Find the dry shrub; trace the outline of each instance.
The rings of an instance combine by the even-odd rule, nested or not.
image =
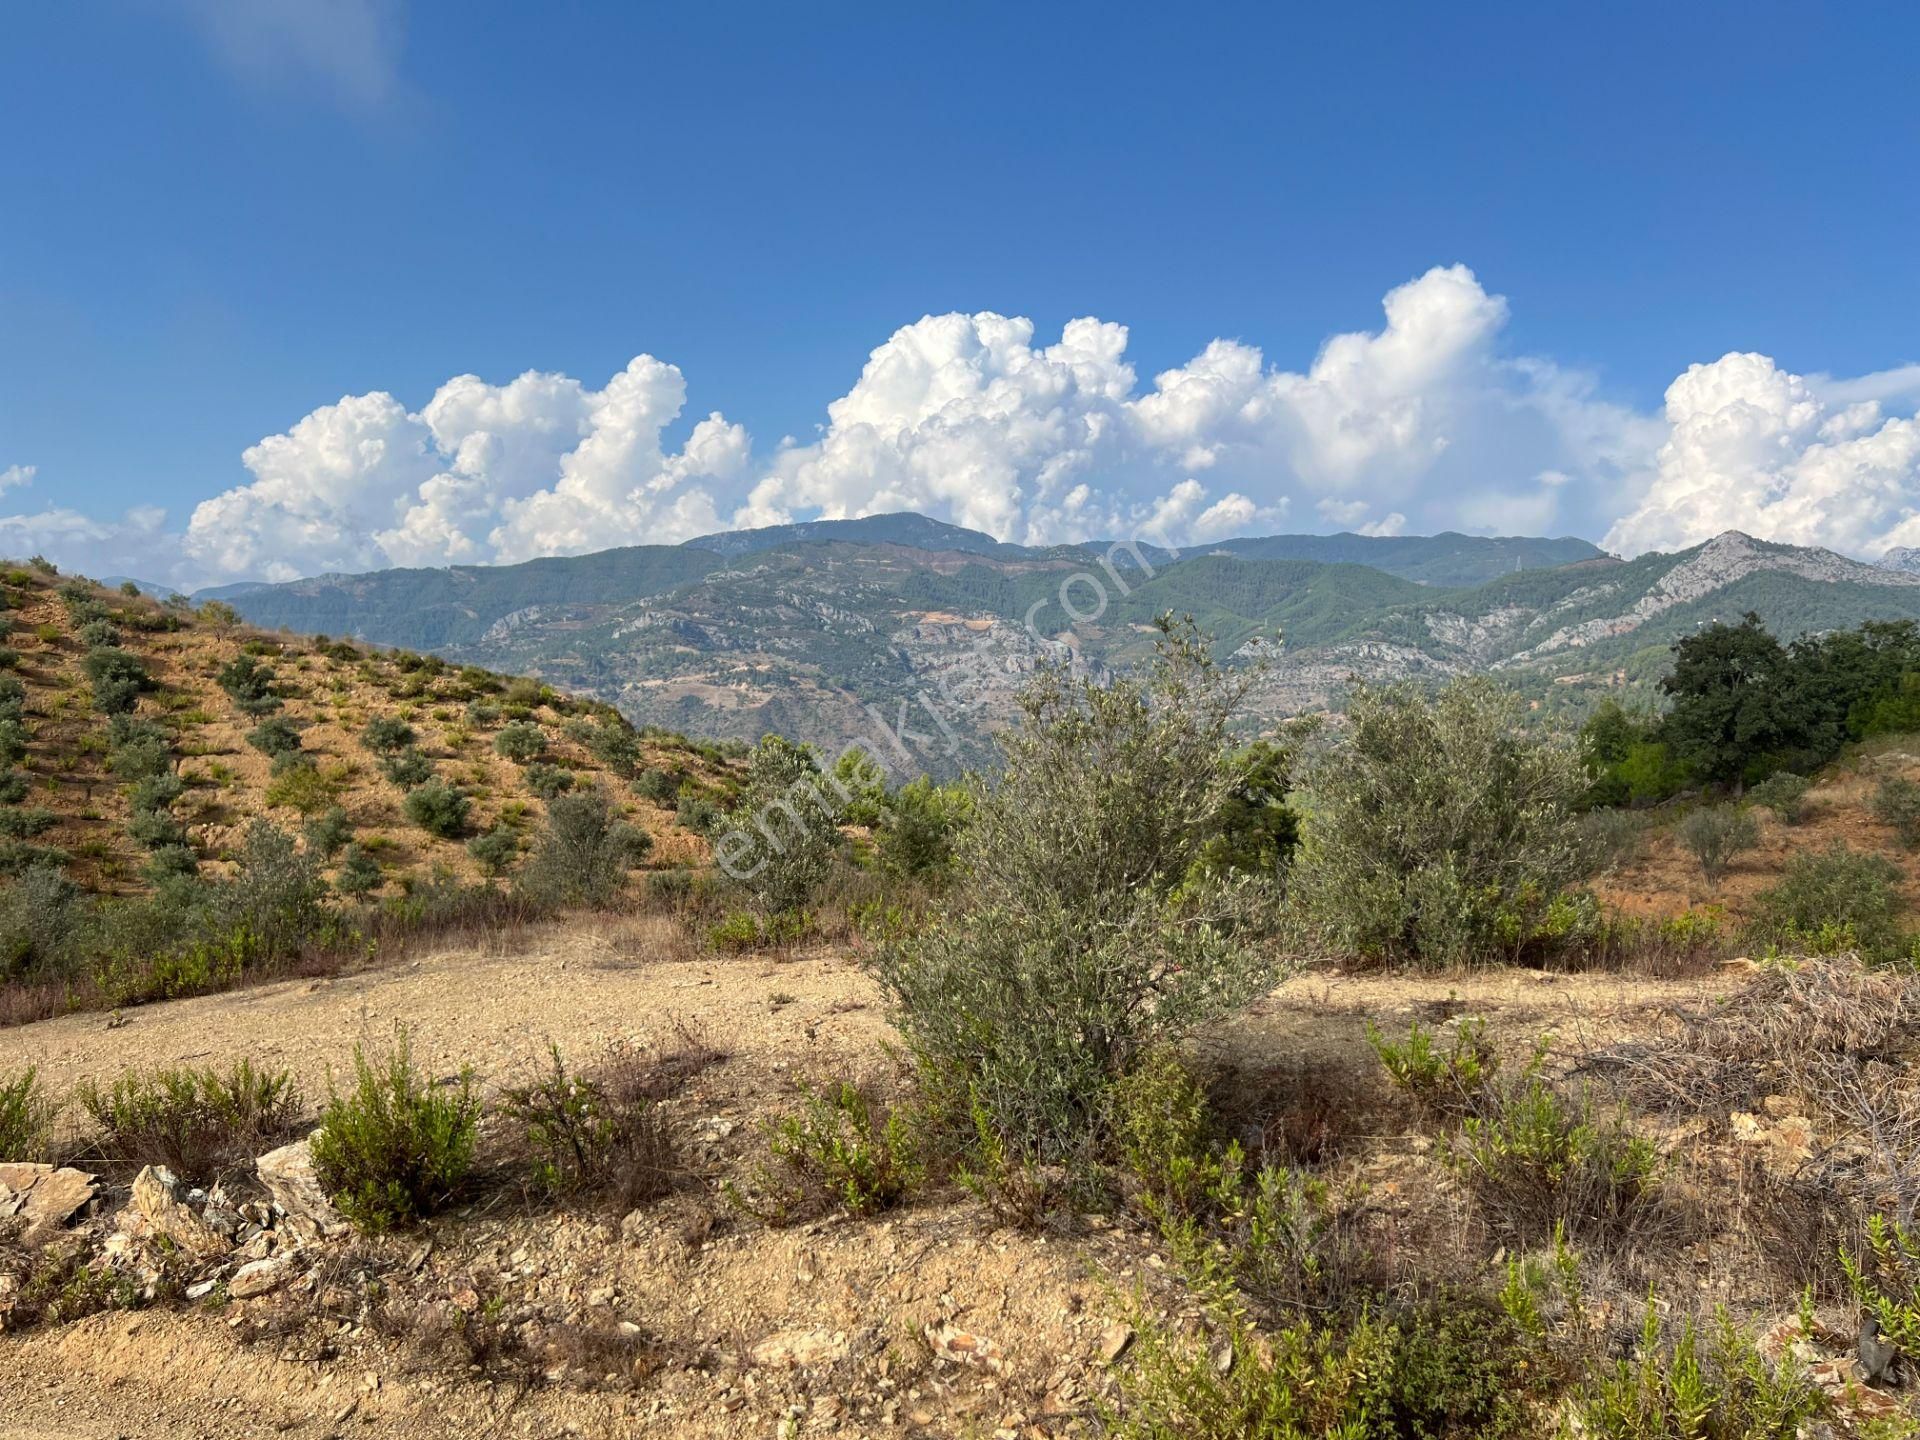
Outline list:
[[[1615,1073],[1635,1102],[1672,1113],[1722,1117],[1733,1111],[1758,1109],[1768,1094],[1793,1094],[1844,1116],[1859,1116],[1861,1084],[1872,1071],[1906,1066],[1920,1056],[1920,974],[1903,968],[1867,967],[1854,955],[1793,961],[1766,966],[1739,992],[1706,1010],[1673,1009],[1662,1016],[1660,1033],[1650,1038],[1592,1052],[1582,1059],[1587,1067]]]
[[[227,1170],[249,1166],[254,1156],[294,1136],[304,1109],[288,1072],[257,1069],[244,1058],[226,1069],[184,1067],[123,1073],[107,1088],[88,1081],[77,1088],[75,1098],[97,1128],[93,1147],[100,1161],[129,1168],[163,1165],[190,1182],[211,1183]]]
[[[621,1041],[610,1045],[586,1071],[569,1072],[558,1046],[550,1046],[548,1061],[526,1083],[506,1089],[503,1109],[519,1125],[534,1191],[547,1196],[592,1196],[624,1211],[664,1196],[677,1186],[686,1174],[672,1114],[664,1107],[701,1073],[727,1057],[692,1024],[670,1016],[664,1038],[645,1050]]]
[[[1738,993],[1709,1010],[1672,1012],[1657,1036],[1586,1056],[1588,1066],[1611,1072],[1628,1095],[1673,1114],[1703,1117],[1718,1128],[1734,1113],[1767,1111],[1769,1097],[1783,1097],[1813,1122],[1815,1146],[1791,1171],[1769,1170],[1745,1156],[1739,1222],[1784,1280],[1831,1294],[1836,1280],[1832,1258],[1840,1245],[1857,1245],[1867,1214],[1881,1211],[1910,1224],[1920,1206],[1920,977],[1906,968],[1869,967],[1854,956],[1798,960],[1767,967]]]

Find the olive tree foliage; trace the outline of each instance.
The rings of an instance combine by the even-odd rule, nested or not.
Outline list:
[[[1355,687],[1345,738],[1322,753],[1307,777],[1307,810],[1291,878],[1292,894],[1325,943],[1339,953],[1440,967],[1486,961],[1531,932],[1533,921],[1557,892],[1583,874],[1585,849],[1573,807],[1588,781],[1572,741],[1523,724],[1523,701],[1484,676],[1456,681],[1431,699],[1412,686]]]
[[[810,749],[770,734],[758,742],[750,758],[746,783],[715,848],[722,867],[757,912],[768,916],[797,912],[813,898],[826,878],[841,839],[838,827],[845,804],[843,788],[823,774]]]
[[[1001,738],[1005,762],[997,784],[975,780],[972,821],[955,840],[955,886],[933,924],[881,946],[872,961],[937,1112],[959,1116],[1025,1162],[1070,1162],[1090,1154],[1106,1139],[1108,1092],[1150,1046],[1248,999],[1270,981],[1270,968],[1253,947],[1273,899],[1272,884],[1246,875],[1219,876],[1198,863],[1232,790],[1229,725],[1246,678],[1216,667],[1193,623],[1165,620],[1152,664],[1105,687],[1052,666],[1041,667],[1019,697],[1023,723]]]

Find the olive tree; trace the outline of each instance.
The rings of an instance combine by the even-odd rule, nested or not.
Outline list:
[[[1470,963],[1505,953],[1529,935],[1540,910],[1583,871],[1584,847],[1573,807],[1588,780],[1572,740],[1524,724],[1523,701],[1487,677],[1459,680],[1430,699],[1411,685],[1354,688],[1344,737],[1322,753],[1307,778],[1307,808],[1292,877],[1294,896],[1327,943],[1340,952],[1426,966]]]
[[[1234,787],[1228,727],[1246,680],[1215,665],[1193,624],[1165,620],[1152,664],[1107,686],[1043,665],[1020,695],[1022,724],[1001,738],[1005,761],[997,783],[974,782],[973,819],[955,840],[956,887],[933,924],[880,950],[873,962],[937,1111],[964,1115],[1003,1150],[1029,1162],[1054,1163],[1086,1155],[1105,1139],[1109,1091],[1151,1045],[1240,1002],[1263,987],[1271,972],[1252,946],[1271,884],[1245,875],[1220,877],[1198,863]]]

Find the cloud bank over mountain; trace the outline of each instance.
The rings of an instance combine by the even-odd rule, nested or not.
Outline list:
[[[1332,336],[1302,370],[1284,369],[1242,339],[1220,339],[1143,384],[1129,360],[1127,327],[1089,316],[1044,339],[1032,320],[992,313],[927,315],[882,342],[813,438],[761,446],[718,409],[687,425],[688,382],[676,366],[643,353],[598,388],[566,375],[530,371],[501,385],[469,374],[448,380],[416,410],[384,391],[344,397],[249,447],[240,458],[250,479],[198,504],[180,531],[151,509],[106,521],[60,507],[0,518],[0,548],[55,551],[71,566],[185,582],[494,561],[679,540],[714,529],[911,509],[1026,544],[1126,535],[1182,546],[1277,529],[1599,534],[1621,552],[1684,547],[1728,528],[1865,555],[1920,540],[1920,366],[1847,380],[1791,374],[1765,355],[1735,354],[1691,367],[1668,388],[1664,413],[1650,416],[1604,398],[1594,375],[1500,348],[1510,306],[1458,264],[1434,269],[1388,292],[1379,328]],[[36,478],[24,458],[0,474],[0,489],[23,490]]]

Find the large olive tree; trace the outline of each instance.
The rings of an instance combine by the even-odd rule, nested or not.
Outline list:
[[[1399,963],[1468,964],[1506,954],[1552,897],[1582,873],[1585,854],[1573,807],[1588,781],[1571,739],[1524,724],[1523,701],[1487,677],[1459,680],[1431,699],[1412,686],[1355,687],[1344,736],[1320,756],[1308,779],[1308,804],[1292,878],[1295,896],[1332,948]]]
[[[937,1106],[965,1111],[1013,1154],[1042,1163],[1076,1158],[1101,1141],[1109,1088],[1152,1043],[1255,994],[1271,973],[1251,945],[1272,883],[1244,875],[1219,877],[1198,862],[1235,787],[1229,726],[1245,677],[1216,667],[1191,623],[1166,622],[1151,665],[1104,686],[1050,665],[1039,670],[1019,698],[1023,723],[1003,737],[1004,765],[996,782],[975,781],[974,820],[957,838],[953,895],[933,925],[880,951],[874,967],[896,1004],[898,1022]]]

